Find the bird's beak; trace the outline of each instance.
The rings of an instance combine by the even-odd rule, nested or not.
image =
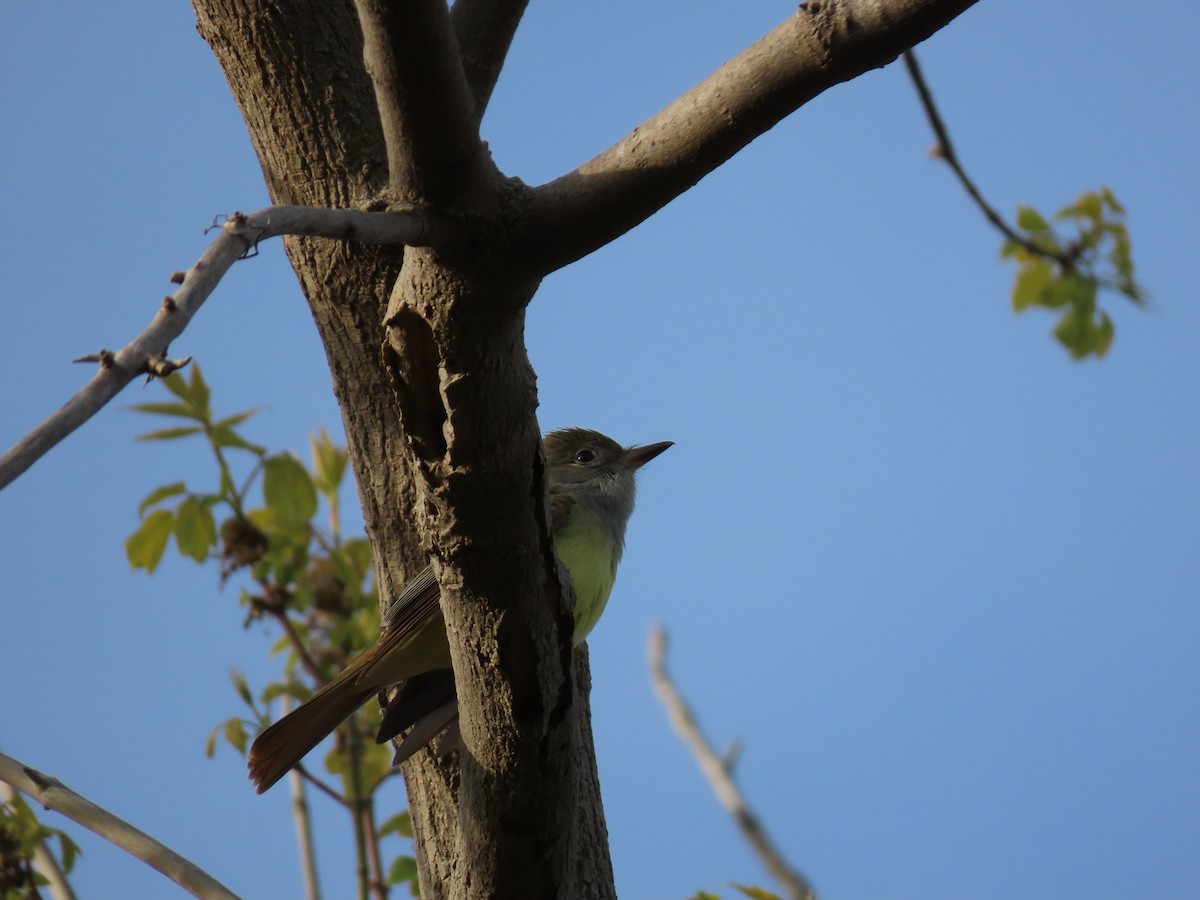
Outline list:
[[[614,462],[619,467],[635,471],[673,445],[672,441],[666,441],[644,446],[631,448]]]

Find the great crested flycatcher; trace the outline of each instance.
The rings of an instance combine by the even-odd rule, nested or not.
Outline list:
[[[389,708],[377,740],[381,743],[408,727],[416,725],[397,755],[397,762],[410,755],[456,719],[449,649],[439,602],[439,589],[430,566],[409,582],[385,615],[380,638],[311,698],[265,730],[255,739],[249,754],[250,775],[260,793],[268,789],[372,695],[390,685],[405,682]],[[623,551],[626,526],[634,507],[637,470],[672,445],[669,441],[628,449],[596,431],[571,427],[550,433],[543,442],[547,461],[551,524],[559,556],[569,571],[576,594],[574,643],[584,641],[602,614],[610,594]]]

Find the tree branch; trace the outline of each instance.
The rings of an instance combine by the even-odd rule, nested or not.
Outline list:
[[[675,729],[691,750],[720,803],[734,819],[745,838],[772,876],[793,900],[815,900],[816,896],[809,881],[788,863],[771,841],[760,821],[751,809],[733,779],[730,764],[719,757],[699,727],[694,713],[676,688],[666,668],[666,634],[660,625],[650,632],[649,666],[653,683]]]
[[[316,788],[347,809],[351,809],[352,805],[349,800],[330,785],[314,774],[300,762],[294,766],[293,771],[298,773]]]
[[[1053,258],[1066,270],[1073,270],[1077,261],[1065,252],[1056,252],[1039,246],[1018,233],[982,195],[981,191],[965,171],[949,136],[947,129],[925,80],[915,53],[909,50],[904,53],[905,66],[916,88],[923,107],[937,140],[931,155],[941,158],[950,166],[969,195],[975,202],[988,220],[1009,240],[1017,244],[1035,256]]]
[[[195,865],[149,836],[67,788],[58,781],[22,764],[4,754],[0,754],[0,778],[42,804],[44,808],[54,810],[80,824],[156,869],[197,897],[237,900],[237,896]]]
[[[285,234],[327,238],[373,244],[406,244],[412,246],[448,245],[454,242],[458,233],[445,221],[428,214],[415,212],[367,212],[273,205],[248,215],[234,213],[223,225],[221,233],[196,264],[184,274],[178,291],[165,299],[148,327],[118,352],[103,351],[91,358],[100,360],[101,370],[70,400],[0,457],[0,490],[9,484],[65,437],[83,425],[135,378],[143,374],[164,374],[158,364],[170,343],[176,340],[234,262],[251,254],[261,240]]]
[[[534,271],[547,272],[566,265],[620,236],[678,196],[796,109],[830,87],[891,62],[906,49],[928,37],[973,4],[976,0],[810,0],[785,22],[600,155],[570,173],[536,189],[523,251]]]
[[[305,900],[321,900],[320,883],[317,870],[317,864],[312,829],[312,820],[307,800],[304,778],[299,771],[293,769],[288,778],[291,798],[291,808],[300,859]],[[285,714],[291,710],[292,706],[291,702],[285,702],[284,707]]]
[[[465,80],[446,0],[411,0],[402,4],[386,0],[354,0],[364,39],[364,64],[373,84],[387,152],[391,198],[408,206],[428,202],[439,203],[470,189],[486,171],[474,114],[475,103]]]
[[[491,95],[503,67],[506,56],[529,0],[456,0],[451,9],[451,18],[460,51],[463,71],[474,99],[474,120],[476,129],[483,118]]]

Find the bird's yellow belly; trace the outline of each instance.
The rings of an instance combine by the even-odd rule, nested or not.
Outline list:
[[[576,645],[586,638],[603,613],[615,581],[617,560],[611,538],[599,524],[586,521],[572,522],[567,535],[556,535],[556,544],[560,557],[570,572],[577,599],[573,640]]]

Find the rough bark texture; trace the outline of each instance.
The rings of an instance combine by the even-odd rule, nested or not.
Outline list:
[[[549,532],[534,379],[523,341],[524,311],[543,275],[625,232],[818,92],[888,61],[962,12],[973,0],[812,0],[768,36],[600,156],[543,188],[531,189],[496,172],[476,130],[525,0],[461,0],[452,17],[441,0],[193,0],[201,33],[215,51],[245,118],[274,202],[364,208],[401,204],[444,215],[469,236],[452,246],[399,252],[328,241],[289,239],[287,248],[323,340],[344,420],[384,603],[389,603],[409,574],[433,559],[451,643],[465,749],[458,764],[416,757],[406,770],[424,897],[604,898],[615,896],[590,728],[586,652],[572,653],[570,608]]]
[[[387,184],[386,156],[370,82],[362,66],[362,40],[354,10],[349,4],[207,0],[195,3],[200,33],[215,52],[244,116],[273,202],[364,208]],[[390,384],[381,365],[381,321],[403,258],[402,251],[295,237],[284,243],[321,335],[343,417],[368,532],[379,558],[390,562],[377,568],[382,596],[393,597],[407,576],[424,565],[413,520],[403,512],[412,508],[414,493]]]

